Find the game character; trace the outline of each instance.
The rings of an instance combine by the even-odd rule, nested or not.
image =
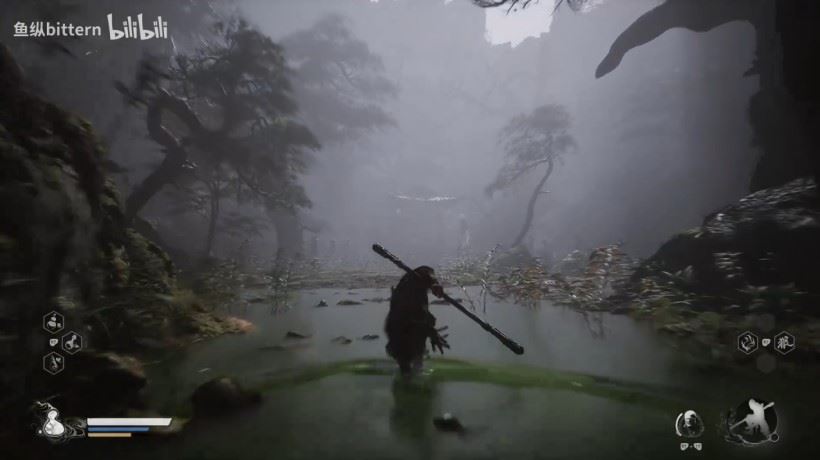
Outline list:
[[[421,368],[426,350],[426,342],[429,337],[433,351],[437,349],[442,353],[444,349],[450,346],[440,332],[446,328],[435,329],[436,318],[430,313],[427,290],[431,290],[437,297],[443,297],[443,289],[434,276],[434,270],[427,266],[421,266],[404,275],[391,293],[390,309],[385,322],[385,330],[388,340],[386,351],[398,364],[402,375],[408,376],[418,372]]]

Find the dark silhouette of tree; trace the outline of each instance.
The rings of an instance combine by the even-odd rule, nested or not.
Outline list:
[[[668,0],[643,15],[631,24],[613,43],[609,51],[596,70],[596,78],[600,78],[613,71],[620,63],[627,52],[651,41],[673,28],[683,28],[697,32],[705,32],[732,21],[753,21],[760,8],[760,0]]]
[[[614,71],[628,52],[652,41],[669,30],[682,28],[696,32],[706,32],[729,22],[740,21],[748,22],[755,28],[757,37],[756,58],[743,76],[758,75],[761,89],[751,98],[748,112],[749,120],[754,132],[753,144],[761,149],[762,153],[751,179],[750,189],[754,191],[782,184],[798,177],[813,173],[816,179],[820,179],[820,160],[816,153],[820,140],[817,128],[820,124],[820,92],[816,83],[820,70],[818,63],[820,36],[815,25],[820,13],[818,3],[811,0],[666,0],[634,21],[616,38],[607,54],[596,69],[596,78],[600,78]]]
[[[159,72],[146,62],[132,87],[117,86],[128,100],[147,107],[146,121],[150,137],[162,146],[165,157],[161,164],[136,186],[126,201],[127,217],[132,220],[142,207],[166,185],[171,184],[186,188],[192,210],[200,210],[203,199],[207,202],[208,228],[202,254],[209,255],[219,226],[220,202],[228,197],[237,200],[253,199],[269,209],[307,207],[311,205],[299,182],[298,176],[305,171],[309,158],[308,152],[320,148],[318,141],[310,130],[295,120],[297,105],[292,96],[290,77],[282,48],[266,36],[251,28],[242,19],[215,23],[216,38],[191,53],[177,55],[168,71]]]
[[[541,165],[545,165],[545,170],[533,191],[528,202],[525,219],[521,229],[513,241],[512,247],[519,246],[531,227],[536,203],[539,196],[544,193],[544,186],[554,170],[556,164],[576,144],[573,138],[568,132],[570,125],[570,117],[563,106],[551,104],[536,108],[533,112],[513,117],[501,131],[500,139],[507,158],[506,164],[500,169],[494,182],[485,189],[489,195],[507,188],[529,173],[538,169]]]
[[[323,144],[357,140],[374,130],[395,125],[395,121],[382,107],[383,103],[397,94],[397,88],[384,74],[385,69],[381,58],[370,50],[367,44],[354,36],[343,17],[335,14],[326,16],[309,29],[293,33],[281,41],[295,76],[293,80],[295,97],[299,101],[300,111],[308,124]]]

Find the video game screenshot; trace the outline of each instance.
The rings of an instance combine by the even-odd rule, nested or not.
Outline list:
[[[820,0],[1,0],[0,5],[0,460],[471,460],[820,459],[820,17]]]

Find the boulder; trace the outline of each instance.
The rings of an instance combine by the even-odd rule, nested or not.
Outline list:
[[[228,377],[221,377],[209,381],[199,386],[191,396],[194,418],[216,417],[230,414],[260,403],[262,398],[259,392],[244,389],[236,380]]]
[[[293,330],[289,330],[285,335],[285,339],[302,339],[309,338],[310,336]]]
[[[463,434],[465,430],[459,419],[449,413],[445,413],[440,416],[435,417],[433,420],[434,425],[439,431]]]
[[[820,201],[814,179],[801,178],[781,186],[758,191],[706,217],[701,226],[677,235],[661,246],[657,252],[640,266],[632,278],[633,287],[639,285],[641,279],[659,273],[681,274],[678,278],[685,282],[687,287],[698,294],[718,297],[730,303],[739,291],[772,287],[787,287],[792,291],[820,297],[820,220]]]

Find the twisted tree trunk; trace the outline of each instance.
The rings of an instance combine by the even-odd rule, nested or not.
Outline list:
[[[191,132],[192,137],[202,136],[206,130],[189,105],[183,100],[163,90],[152,101],[148,107],[146,118],[146,123],[149,135],[155,141],[162,146],[166,156],[158,168],[150,173],[141,183],[137,185],[126,200],[126,221],[131,222],[152,197],[166,185],[174,181],[182,171],[188,156],[187,150],[183,142],[171,133],[162,123],[162,113],[166,110],[179,117]]]
[[[547,161],[548,166],[547,170],[542,178],[540,179],[529,200],[525,220],[519,233],[513,242],[511,247],[515,247],[520,245],[531,227],[534,216],[534,209],[538,198],[543,191],[543,188],[546,182],[553,170],[554,165],[553,161]]]

